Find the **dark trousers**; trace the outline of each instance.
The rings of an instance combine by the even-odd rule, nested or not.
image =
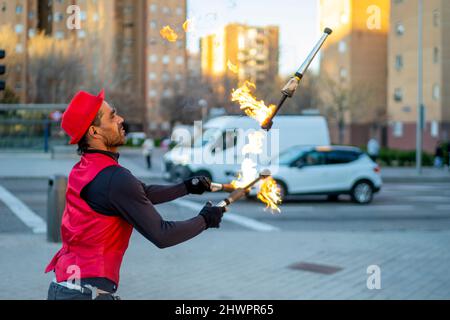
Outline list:
[[[150,169],[151,169],[152,166],[151,155],[147,155],[145,156],[146,160],[147,168]]]
[[[88,291],[83,293],[77,290],[74,290],[64,287],[52,282],[50,285],[48,292],[48,300],[92,300],[92,293],[89,289],[85,290]],[[121,300],[116,296],[109,294],[101,294],[93,300]]]

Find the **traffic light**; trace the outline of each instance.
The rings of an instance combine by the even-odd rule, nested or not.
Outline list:
[[[1,64],[0,65],[0,76],[5,74],[6,72],[6,66]],[[6,86],[5,81],[1,80],[0,81],[0,91],[6,90],[5,89]],[[5,58],[6,54],[5,50],[0,50],[0,60]]]

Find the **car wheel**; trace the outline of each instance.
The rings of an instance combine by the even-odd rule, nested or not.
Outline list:
[[[339,195],[328,195],[327,200],[331,202],[335,202],[339,201]]]
[[[278,186],[279,186],[280,191],[280,195],[281,201],[284,201],[286,197],[288,194],[287,188],[285,184],[284,183],[280,181],[276,181]]]
[[[177,166],[173,167],[170,174],[170,178],[172,182],[179,183],[183,182],[184,180],[188,178],[191,174],[189,169],[183,166]]]
[[[352,189],[351,193],[351,197],[353,201],[359,204],[369,204],[373,199],[373,187],[371,183],[367,181],[361,181],[357,183],[356,183]]]

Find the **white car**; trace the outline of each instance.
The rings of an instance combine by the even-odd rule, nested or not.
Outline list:
[[[270,167],[274,178],[278,183],[283,198],[288,195],[327,195],[330,200],[338,201],[338,196],[342,194],[346,194],[350,195],[353,201],[360,204],[367,204],[372,201],[374,193],[380,191],[382,185],[382,181],[380,173],[380,167],[358,148],[353,147],[333,146],[330,147],[293,147],[281,154],[280,154],[277,165],[274,160]]]

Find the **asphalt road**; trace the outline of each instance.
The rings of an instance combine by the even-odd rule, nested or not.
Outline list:
[[[243,200],[230,206],[231,215],[239,217],[250,218],[251,222],[261,223],[282,230],[297,231],[354,231],[419,230],[433,231],[450,229],[450,183],[431,183],[417,184],[389,183],[384,185],[382,191],[376,195],[372,204],[365,206],[353,204],[349,198],[342,196],[338,202],[328,202],[325,197],[298,197],[289,199],[281,207],[281,213],[273,214],[269,211],[264,211],[265,205],[255,200]],[[44,179],[24,179],[0,179],[0,185],[45,221],[47,214],[47,199],[48,181]],[[217,203],[226,195],[222,193],[209,194],[199,196],[186,196],[181,203],[172,203],[161,205],[157,207],[163,217],[170,220],[183,220],[197,214],[202,205],[208,201]],[[0,233],[28,233],[32,232],[4,202],[0,201]],[[225,220],[222,226],[223,230],[249,229],[249,226],[239,220],[233,221]],[[158,184],[167,184],[167,182],[154,180],[144,182]]]

